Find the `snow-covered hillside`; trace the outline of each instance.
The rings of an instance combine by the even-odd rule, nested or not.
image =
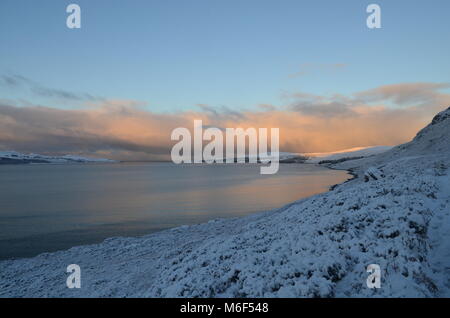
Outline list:
[[[359,177],[335,187],[332,191],[305,199],[276,210],[241,218],[214,221],[204,224],[181,227],[139,238],[111,238],[100,244],[73,248],[67,251],[41,255],[34,258],[0,262],[0,297],[94,297],[220,297],[376,297],[380,296],[395,297],[450,297],[450,108],[440,114],[411,142],[375,156],[341,163],[335,168],[351,168]],[[66,285],[66,267],[70,264],[79,264],[82,272],[82,289],[68,289]],[[378,264],[381,269],[381,289],[370,289],[365,285],[368,274],[365,270],[369,264]]]
[[[380,165],[404,157],[418,157],[426,155],[438,155],[442,154],[446,155],[450,150],[450,108],[441,112],[434,117],[431,123],[421,130],[417,134],[413,140],[407,143],[395,147],[377,156],[341,163],[335,166],[336,167],[342,169],[347,169],[352,168],[360,172],[368,167],[372,165]]]
[[[97,158],[89,158],[71,155],[57,156],[49,156],[37,154],[27,154],[21,153],[14,151],[0,151],[0,164],[10,164],[33,163],[55,163],[59,164],[70,163],[110,163],[115,161],[109,159]]]
[[[388,146],[375,146],[373,147],[361,147],[343,150],[341,151],[325,153],[307,153],[303,156],[310,158],[305,162],[310,163],[330,162],[339,160],[359,158],[363,157],[367,157],[379,154],[388,151],[394,147]]]

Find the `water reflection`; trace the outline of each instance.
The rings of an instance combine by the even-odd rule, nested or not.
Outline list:
[[[99,242],[107,237],[141,235],[166,228],[187,224],[203,222],[213,218],[239,216],[258,211],[273,209],[301,198],[325,191],[332,185],[348,179],[347,173],[310,165],[281,165],[277,175],[260,175],[258,165],[175,165],[168,163],[135,163],[131,164],[90,165],[36,165],[0,166],[0,252],[0,258],[32,256],[42,252],[67,248],[75,245]]]

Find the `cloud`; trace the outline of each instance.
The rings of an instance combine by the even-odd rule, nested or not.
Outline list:
[[[259,108],[262,110],[267,111],[274,111],[278,108],[274,105],[268,104],[259,104],[258,107]]]
[[[321,117],[341,117],[343,116],[348,117],[352,117],[356,114],[348,104],[347,104],[334,101],[326,103],[306,103],[302,102],[291,105],[291,109],[305,115],[309,115]]]
[[[49,88],[37,83],[30,79],[20,75],[14,74],[12,75],[2,75],[0,78],[0,85],[12,88],[27,89],[35,95],[47,98],[54,98],[62,100],[77,101],[96,101],[103,99],[86,93],[76,93],[64,90],[59,89]]]
[[[0,104],[0,144],[3,149],[15,149],[19,151],[61,154],[66,153],[113,157],[117,159],[167,159],[170,152],[170,137],[171,129],[179,126],[191,124],[186,118],[180,119],[176,114],[170,115],[155,114],[141,110],[135,106],[126,106],[118,107],[105,103],[105,105],[81,110],[66,110],[36,106],[30,107],[18,107]]]
[[[442,96],[439,90],[450,88],[450,84],[446,83],[400,83],[402,84],[385,85],[369,90],[357,93],[355,96],[366,102],[370,102],[391,101],[398,105],[407,105],[425,103],[434,103],[439,101]]]
[[[390,90],[383,86],[349,96],[338,95],[322,96],[299,92],[287,95],[288,99],[285,105],[271,105],[253,110],[235,110],[225,106],[213,107],[209,105],[198,105],[199,110],[174,113],[157,113],[144,109],[141,102],[129,100],[114,100],[96,101],[81,109],[61,109],[32,105],[23,105],[6,100],[0,100],[0,150],[13,149],[19,151],[61,154],[68,153],[106,157],[125,160],[169,160],[171,147],[176,143],[169,138],[174,128],[181,127],[192,129],[194,119],[202,119],[205,127],[217,127],[221,129],[228,127],[280,128],[280,147],[281,151],[300,152],[325,152],[360,146],[387,145],[394,145],[408,141],[439,111],[450,105],[450,95],[439,92],[443,84],[422,83],[417,91],[413,91],[412,106],[405,104],[405,89],[409,84],[390,85]],[[372,96],[371,101],[390,100],[399,105],[367,104],[362,97]]]
[[[348,117],[352,117],[358,114],[353,109],[358,102],[356,100],[341,95],[321,96],[300,92],[298,92],[287,96],[284,96],[293,101],[287,106],[289,110],[297,112],[307,116],[326,117],[340,117],[344,116]]]
[[[341,116],[352,117],[358,114],[352,109],[358,105],[359,101],[353,98],[337,94],[330,96],[322,96],[301,92],[297,92],[292,94],[284,94],[284,98],[291,101],[288,106],[288,109],[308,116],[327,117],[343,117]]]
[[[215,117],[216,119],[233,118],[236,120],[240,120],[245,119],[245,117],[244,113],[237,111],[235,111],[226,106],[223,105],[218,107],[214,107],[209,105],[203,104],[197,104],[197,105],[203,112],[207,114]]]

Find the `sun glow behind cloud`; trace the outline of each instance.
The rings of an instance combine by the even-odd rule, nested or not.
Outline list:
[[[280,150],[297,153],[310,152],[325,152],[361,146],[386,145],[395,145],[410,140],[420,128],[426,124],[434,114],[450,105],[450,95],[442,92],[449,85],[438,83],[403,83],[392,85],[386,85],[348,96],[337,95],[329,96],[320,96],[304,93],[295,93],[284,96],[286,101],[284,105],[262,105],[259,110],[248,110],[238,111],[224,107],[214,107],[207,105],[198,105],[198,110],[178,113],[160,113],[149,111],[138,102],[102,99],[85,101],[84,107],[76,109],[60,109],[34,105],[23,106],[0,100],[0,145],[3,150],[10,149],[27,152],[62,153],[71,153],[107,157],[124,160],[167,160],[174,142],[170,140],[171,131],[179,126],[192,129],[193,119],[202,119],[204,125],[221,128],[231,127],[280,128]]]

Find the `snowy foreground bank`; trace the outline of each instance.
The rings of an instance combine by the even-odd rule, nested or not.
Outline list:
[[[0,296],[61,297],[178,297],[182,296],[217,297],[302,297],[411,296],[415,297],[450,296],[450,108],[437,116],[413,141],[373,157],[341,163],[334,168],[352,169],[359,177],[336,187],[332,191],[296,202],[278,210],[235,219],[212,221],[206,224],[180,227],[139,238],[111,238],[100,244],[80,247],[27,259],[0,262]],[[378,264],[382,271],[381,289],[366,288],[366,267],[370,264]],[[66,284],[66,266],[77,263],[81,268],[81,289],[67,289]]]

